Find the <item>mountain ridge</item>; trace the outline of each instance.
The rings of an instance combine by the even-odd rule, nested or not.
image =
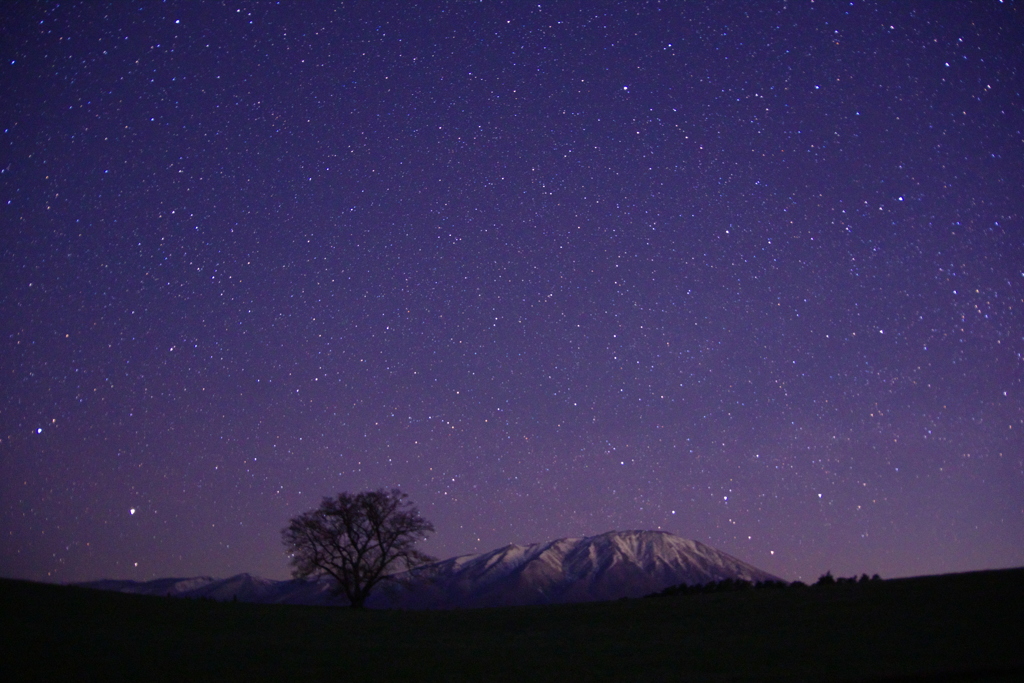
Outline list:
[[[611,531],[594,536],[560,539],[526,545],[511,544],[483,553],[456,556],[393,575],[373,592],[366,606],[381,609],[441,609],[586,602],[641,597],[681,584],[696,585],[729,579],[760,582],[782,579],[710,546],[665,531]],[[222,579],[209,577],[163,578],[146,582],[103,580],[76,584],[97,589],[152,595],[281,604],[344,605],[346,600],[333,594],[333,582],[326,578],[273,581],[245,573]]]
[[[641,597],[678,584],[698,585],[729,578],[754,582],[782,580],[778,577],[712,547],[662,531],[614,531],[590,537],[558,539],[526,546],[510,545],[484,553],[460,556],[416,568],[396,576],[394,584],[376,593],[367,604],[374,606],[398,605],[411,608],[482,607],[591,601]]]

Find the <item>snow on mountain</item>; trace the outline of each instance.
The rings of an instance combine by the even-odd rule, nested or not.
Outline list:
[[[245,573],[223,579],[215,579],[208,577],[158,579],[146,582],[139,582],[127,580],[103,580],[76,584],[83,587],[144,595],[198,599],[205,598],[220,601],[238,600],[244,602],[315,605],[343,605],[345,601],[334,596],[332,582],[326,579],[306,581],[302,580],[280,581],[269,580]]]
[[[190,578],[165,578],[144,582],[138,582],[130,580],[102,580],[77,584],[84,587],[135,594],[177,597],[191,597],[194,593],[217,580],[210,577],[194,577]]]
[[[420,567],[395,577],[396,581],[376,592],[367,603],[374,607],[429,608],[475,607],[582,602],[643,596],[679,584],[697,585],[730,578],[755,582],[781,579],[714,548],[661,531],[607,532],[593,537],[565,539],[526,546],[511,545],[482,554],[462,556]]]
[[[731,578],[754,582],[782,580],[715,548],[662,531],[626,531],[581,538],[568,538],[524,546],[511,545],[481,554],[455,557],[398,574],[382,584],[368,600],[368,608],[437,609],[584,602],[644,596],[678,584],[698,585]],[[346,604],[344,598],[334,596],[330,579],[277,581],[241,574],[224,579],[206,577],[158,579],[146,582],[107,580],[77,584],[85,587],[149,595],[281,604],[336,605]]]

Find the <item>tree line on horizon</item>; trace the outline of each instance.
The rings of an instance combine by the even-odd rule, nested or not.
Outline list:
[[[870,577],[866,574],[862,574],[859,578],[855,576],[847,578],[841,577],[834,577],[830,570],[810,586],[800,581],[789,582],[772,580],[752,582],[748,580],[731,578],[700,584],[690,584],[682,583],[644,597],[662,597],[680,595],[689,595],[734,592],[752,590],[763,590],[792,589],[822,587],[838,585],[856,585],[881,582],[881,578],[877,573]]]

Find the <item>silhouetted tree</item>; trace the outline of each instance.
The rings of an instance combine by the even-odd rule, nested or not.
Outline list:
[[[318,508],[294,517],[282,532],[283,541],[291,556],[290,562],[295,578],[329,575],[337,582],[337,592],[346,596],[353,608],[362,608],[372,589],[398,568],[407,569],[435,559],[414,549],[415,543],[434,531],[433,524],[421,517],[406,495],[397,489],[382,489],[357,494],[339,493],[336,498],[325,497]]]
[[[832,575],[830,570],[826,574],[822,575],[814,585],[819,586],[834,585],[836,582],[835,578]]]

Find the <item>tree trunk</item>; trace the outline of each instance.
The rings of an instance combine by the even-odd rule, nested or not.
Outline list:
[[[368,591],[359,590],[355,592],[353,595],[349,596],[350,606],[355,609],[366,609],[364,604],[369,595]]]

